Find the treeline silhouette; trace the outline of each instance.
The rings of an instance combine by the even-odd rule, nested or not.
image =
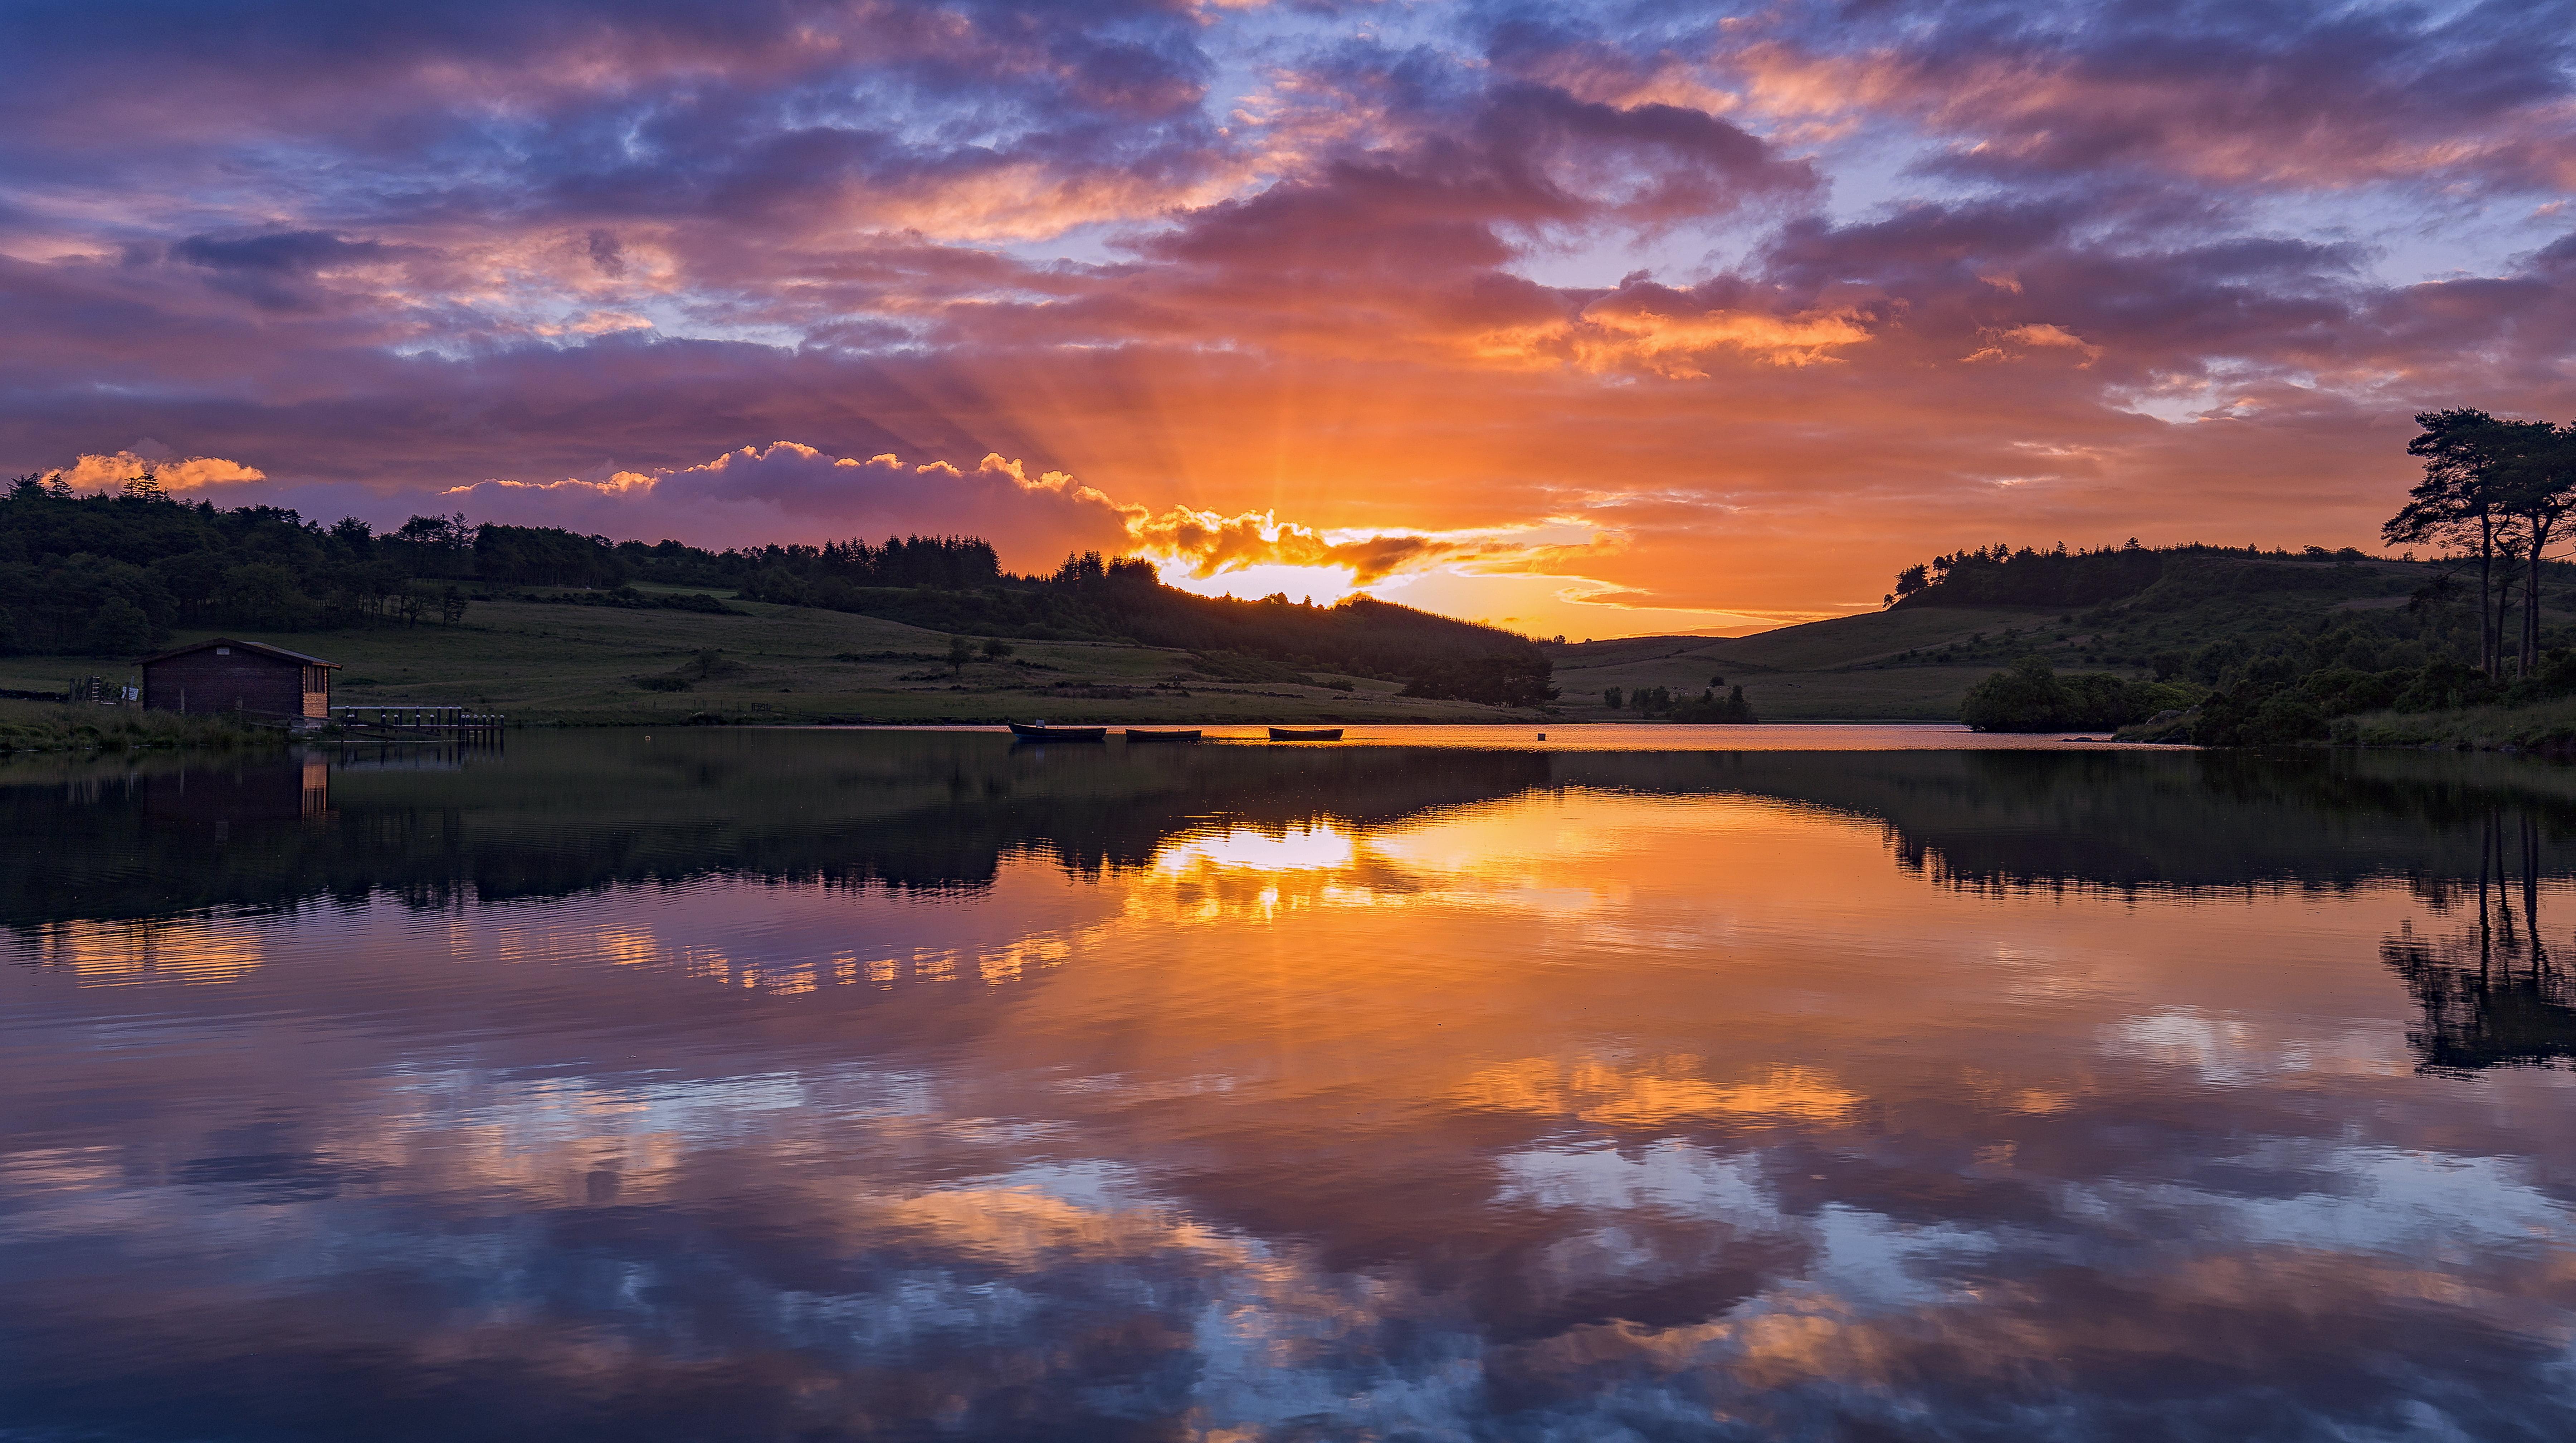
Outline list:
[[[855,612],[960,635],[1130,642],[1191,650],[1236,668],[1271,666],[1283,680],[1319,669],[1406,682],[1410,694],[1526,706],[1553,699],[1548,658],[1534,643],[1514,633],[1362,597],[1321,608],[1276,595],[1256,601],[1201,597],[1162,585],[1149,563],[1077,554],[1048,576],[1011,575],[982,538],[922,536],[710,551],[675,541],[617,543],[560,529],[470,522],[463,516],[417,516],[385,534],[352,517],[327,526],[285,508],[180,503],[144,474],[116,494],[74,495],[58,476],[27,475],[0,496],[0,652],[137,653],[185,626],[292,632],[461,619],[470,603],[522,588],[582,588],[569,597],[603,604],[725,611],[713,595],[640,591],[633,583],[734,589],[754,600]]]
[[[2097,605],[2143,593],[2185,560],[2227,563],[2215,572],[2238,591],[2334,590],[2340,581],[2316,571],[2315,562],[2354,563],[2371,559],[2357,549],[2308,547],[2298,552],[2192,544],[2148,549],[2132,538],[2122,546],[2070,551],[2063,543],[2047,550],[1998,544],[1943,556],[1904,569],[1883,602],[1890,607],[2005,607],[2048,608]]]
[[[2123,547],[2069,552],[2062,543],[2050,551],[1999,544],[1935,557],[1902,570],[1884,601],[1888,606],[2023,607],[2088,606],[2141,591],[2162,576],[2167,552],[2143,547],[2133,538]],[[2178,548],[2187,552],[2206,548]]]
[[[227,509],[172,500],[148,475],[132,478],[120,494],[73,495],[59,480],[29,474],[0,495],[0,652],[130,652],[147,648],[183,625],[294,632],[460,619],[471,599],[494,585],[611,586],[631,573],[602,540],[557,529],[469,523],[460,517],[418,517],[381,536],[355,517],[325,527],[285,508],[253,505]]]
[[[2497,418],[2480,410],[2422,412],[2408,452],[2422,460],[2424,476],[2382,530],[2386,544],[2439,547],[2441,559],[2416,567],[2401,611],[2384,592],[2391,568],[2354,551],[2126,545],[2089,550],[1983,547],[1933,558],[1899,573],[1888,607],[2068,608],[2067,625],[2094,632],[2092,655],[2152,670],[2154,686],[2108,673],[2062,678],[2036,660],[1996,674],[1970,692],[1962,718],[1993,731],[2129,724],[2178,707],[2191,712],[2166,738],[2210,745],[2277,745],[2333,738],[2339,719],[2381,709],[2417,712],[2493,704],[2516,705],[2576,694],[2576,639],[2547,615],[2551,584],[2566,582],[2570,569],[2549,550],[2567,539],[2569,511],[2576,508],[2576,426]],[[2151,645],[2164,623],[2191,615],[2219,634],[2188,648]],[[2374,609],[2331,609],[2318,603],[2338,596]]]
[[[819,548],[764,548],[761,566],[739,584],[746,598],[864,613],[939,631],[1037,639],[1118,640],[1197,651],[1205,655],[1259,657],[1288,666],[1407,681],[1407,694],[1526,706],[1552,700],[1551,663],[1538,645],[1516,634],[1362,596],[1322,608],[1277,594],[1258,600],[1204,597],[1163,585],[1149,562],[1082,552],[1045,577],[1021,577],[993,571],[971,583],[892,585],[872,582]]]

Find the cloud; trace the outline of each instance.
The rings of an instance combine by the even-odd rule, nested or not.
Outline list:
[[[2545,8],[2481,5],[2450,12],[2410,7],[2355,7],[2319,2],[2250,7],[2206,4],[2154,8],[2117,4],[2040,8],[1945,4],[1895,18],[1838,15],[1830,27],[1797,16],[1712,57],[1714,68],[1742,89],[1747,110],[1810,121],[1825,116],[1914,124],[1949,141],[1940,163],[1977,176],[2096,175],[2118,168],[2232,187],[2342,188],[2387,183],[2564,190],[2574,178],[2568,142],[2576,136],[2576,96],[2565,29]]]
[[[1402,533],[1329,533],[1266,513],[1220,514],[1177,506],[1158,515],[1115,499],[1059,470],[1032,475],[1024,462],[989,453],[969,470],[942,459],[908,462],[892,453],[840,458],[797,442],[738,448],[695,466],[541,482],[495,479],[455,486],[430,499],[438,510],[464,510],[474,519],[563,526],[625,538],[673,528],[749,541],[919,534],[974,534],[994,542],[1007,568],[1046,571],[1065,553],[1089,550],[1175,562],[1190,576],[1208,578],[1263,566],[1341,569],[1360,587],[1436,566],[1484,564],[1541,554],[1525,537]]]
[[[1224,515],[1177,506],[1154,517],[1139,512],[1127,522],[1128,540],[1138,553],[1182,564],[1190,576],[1206,578],[1257,567],[1276,566],[1332,568],[1348,572],[1354,585],[1367,587],[1391,576],[1446,564],[1486,560],[1527,553],[1527,545],[1487,536],[1440,536],[1411,533],[1329,534],[1292,522],[1282,522],[1271,512]]]
[[[2367,544],[2406,478],[2404,416],[2433,404],[2576,415],[2576,280],[2559,199],[2571,123],[2568,42],[2532,11],[1942,3],[1896,12],[1765,9],[1725,19],[1456,6],[1355,26],[1316,9],[1127,4],[468,5],[373,19],[277,0],[252,25],[183,9],[105,41],[70,9],[18,6],[0,19],[25,81],[0,98],[0,296],[17,342],[0,359],[0,465],[36,470],[152,433],[200,456],[260,458],[235,494],[389,519],[464,502],[481,514],[722,545],[911,529],[992,531],[1016,567],[1132,545],[1200,579],[1254,565],[1319,565],[1382,580],[1512,572],[1517,596],[1552,578],[1551,629],[1615,631],[1598,613],[1811,614],[1874,604],[1895,569],[1925,552],[1998,540]]]
[[[211,456],[153,459],[129,449],[110,454],[83,454],[71,466],[52,472],[77,493],[119,492],[129,479],[149,474],[165,491],[172,493],[197,492],[267,480],[262,470],[229,460]]]
[[[699,465],[648,472],[621,469],[599,480],[568,478],[544,483],[494,479],[449,488],[437,501],[479,519],[564,526],[626,538],[654,531],[711,545],[915,534],[981,536],[995,544],[1007,568],[1044,571],[1070,549],[1122,550],[1133,514],[1060,471],[1031,476],[1022,462],[989,453],[970,470],[939,460],[908,464],[890,452],[865,458],[839,457],[794,441],[729,451]]]
[[[1962,359],[1971,362],[2012,360],[2027,355],[2032,351],[2053,349],[2072,351],[2081,356],[2078,366],[2089,366],[2103,355],[2101,347],[2093,345],[2061,327],[2046,323],[2027,323],[1990,332],[1990,343]]]

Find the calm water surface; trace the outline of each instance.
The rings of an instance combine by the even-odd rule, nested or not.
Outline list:
[[[1019,747],[985,732],[523,733],[501,755],[16,764],[0,776],[0,1439],[848,1439],[2555,1438],[2576,1434],[2576,1015],[2558,957],[2576,954],[2576,773],[2515,758],[1944,749],[1926,729],[1401,733],[1382,746]]]

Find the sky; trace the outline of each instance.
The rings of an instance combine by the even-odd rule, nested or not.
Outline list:
[[[445,3],[17,4],[0,11],[13,82],[0,93],[0,467],[109,488],[148,466],[179,495],[395,524],[422,512],[719,547],[925,532],[987,535],[1012,569],[1045,571],[1074,549],[1143,555],[1192,590],[1334,599],[1355,590],[1546,636],[1737,633],[1878,606],[1897,569],[1936,553],[1995,543],[2372,545],[2408,483],[2413,412],[2457,405],[2560,421],[2576,412],[2576,5],[2263,3],[1437,4],[1195,0],[948,4],[523,0]]]

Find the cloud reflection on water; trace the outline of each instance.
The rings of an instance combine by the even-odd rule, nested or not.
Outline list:
[[[0,1325],[0,1406],[35,1425],[178,1437],[236,1418],[240,1437],[453,1436],[489,1428],[556,1437],[1746,1437],[1943,1431],[1952,1436],[2543,1436],[2575,1423],[2576,1195],[2563,1070],[2416,1071],[2417,1001],[2382,940],[2458,935],[2455,871],[2307,886],[1963,887],[1905,860],[1931,830],[1920,796],[1981,775],[1930,761],[1891,774],[1884,818],[1760,794],[1693,757],[1645,786],[1529,786],[1517,760],[1389,816],[1319,788],[1301,811],[1137,822],[1116,851],[1072,853],[1011,841],[973,887],[849,885],[737,827],[700,831],[707,864],[534,896],[512,880],[591,823],[487,812],[460,827],[491,896],[372,891],[321,905],[32,926],[0,1022],[0,1273],[19,1302]],[[352,784],[333,799],[349,828],[484,794],[431,782],[398,808]],[[1991,829],[1954,831],[1961,856],[2029,824],[1989,790]],[[2568,878],[2547,873],[2513,906],[2566,916]],[[170,954],[257,957],[209,987]],[[1026,826],[1053,825],[1051,793],[996,802]],[[2328,873],[2357,849],[2336,838],[2304,864]]]

